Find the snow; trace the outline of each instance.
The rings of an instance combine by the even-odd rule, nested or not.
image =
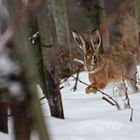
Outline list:
[[[10,74],[14,72],[15,71],[17,71],[17,67],[8,56],[7,54],[1,54],[0,59],[0,76],[5,76],[9,74],[10,72]]]
[[[132,93],[129,95],[131,107],[134,109],[133,114],[133,119],[131,123],[130,121],[131,109],[124,109],[124,105],[123,101],[125,101],[123,96],[116,95],[116,98],[121,106],[121,110],[118,110],[107,102],[102,99],[102,94],[98,92],[97,94],[86,94],[85,91],[86,86],[79,82],[78,83],[78,89],[74,93],[72,89],[74,87],[75,81],[73,78],[70,78],[67,83],[64,83],[64,88],[61,90],[64,110],[65,120],[55,118],[50,116],[49,108],[46,99],[42,100],[41,105],[44,113],[44,117],[48,126],[49,132],[52,140],[139,140],[140,138],[140,93]],[[9,118],[10,130],[10,134],[8,135],[0,133],[0,140],[9,140],[13,132],[11,132],[11,118]],[[87,74],[85,71],[80,74],[80,80],[88,83]],[[113,90],[113,86],[105,88],[104,92],[109,94],[111,97]],[[37,140],[36,136],[34,133],[32,139]],[[38,87],[39,92],[42,97],[41,89]]]

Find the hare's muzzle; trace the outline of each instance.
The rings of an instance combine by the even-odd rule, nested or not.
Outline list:
[[[93,66],[84,66],[84,69],[89,72],[93,71]]]

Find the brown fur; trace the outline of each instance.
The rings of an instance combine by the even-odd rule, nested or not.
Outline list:
[[[118,82],[122,80],[126,80],[128,84],[134,91],[138,91],[138,89],[136,86],[136,74],[137,70],[136,65],[136,60],[134,55],[129,52],[118,52],[110,54],[99,54],[98,51],[99,48],[101,43],[101,40],[99,32],[96,30],[91,33],[90,43],[87,43],[84,39],[79,33],[75,32],[73,32],[73,34],[74,38],[78,45],[82,50],[84,54],[84,69],[89,72],[89,79],[91,83],[91,85],[86,88],[86,93],[90,93],[92,92],[96,93],[97,89],[98,90],[104,89],[107,85],[108,84],[114,82]],[[130,79],[129,79],[125,77],[129,77]],[[133,80],[129,80],[131,79],[135,79]]]

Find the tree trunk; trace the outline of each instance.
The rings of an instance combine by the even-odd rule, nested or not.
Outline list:
[[[54,19],[55,26],[57,38],[57,48],[58,46],[63,47],[65,47],[66,50],[67,48],[70,52],[70,37],[69,30],[68,21],[66,7],[65,0],[51,0],[52,4],[52,8]]]
[[[110,48],[109,33],[109,29],[107,28],[101,28],[101,25],[104,23],[105,19],[105,11],[104,4],[104,0],[99,0],[98,3],[99,7],[100,7],[98,12],[99,16],[99,22],[100,30],[102,38],[102,46],[100,52],[103,53],[104,52],[105,53],[109,53],[110,52]]]
[[[67,14],[65,2],[65,0],[51,0],[52,4],[52,10],[54,22],[55,26],[56,34],[55,46],[54,46],[56,50],[55,55],[56,60],[55,61],[55,68],[57,73],[55,75],[56,81],[58,84],[56,85],[60,85],[59,84],[61,78],[65,78],[66,75],[70,75],[71,74],[73,70],[71,60],[72,62],[71,56],[70,39],[69,28]]]
[[[38,28],[40,33],[41,45],[42,45],[41,47],[43,56],[43,60],[45,73],[46,80],[48,91],[48,100],[50,108],[51,115],[58,118],[64,118],[63,109],[62,103],[61,96],[59,88],[56,83],[56,80],[54,75],[55,71],[54,66],[56,65],[54,64],[55,54],[53,39],[51,29],[52,27],[50,25],[50,19],[48,11],[50,10],[46,9],[46,8],[45,4],[44,7],[38,12],[37,19]],[[52,72],[53,70],[53,74]]]
[[[37,82],[40,86],[42,90],[44,95],[47,99],[49,98],[48,95],[47,86],[45,76],[45,72],[43,60],[42,50],[41,45],[40,36],[38,32],[38,28],[37,21],[35,15],[31,15],[31,13],[28,18],[28,32],[29,30],[30,41],[32,45],[34,56],[35,62],[34,60],[35,64],[35,67],[37,71]],[[36,33],[36,37],[35,38],[33,37]]]

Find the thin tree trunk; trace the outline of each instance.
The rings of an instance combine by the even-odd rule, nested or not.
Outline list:
[[[102,54],[104,52],[105,53],[109,53],[110,48],[109,50],[110,47],[109,34],[109,29],[107,28],[103,28],[101,29],[100,27],[100,30],[102,38],[102,49],[100,50]],[[102,7],[100,8],[99,9],[98,13],[99,15],[99,26],[102,25],[105,20],[105,11],[104,4],[104,0],[99,0],[98,3],[99,7]]]

